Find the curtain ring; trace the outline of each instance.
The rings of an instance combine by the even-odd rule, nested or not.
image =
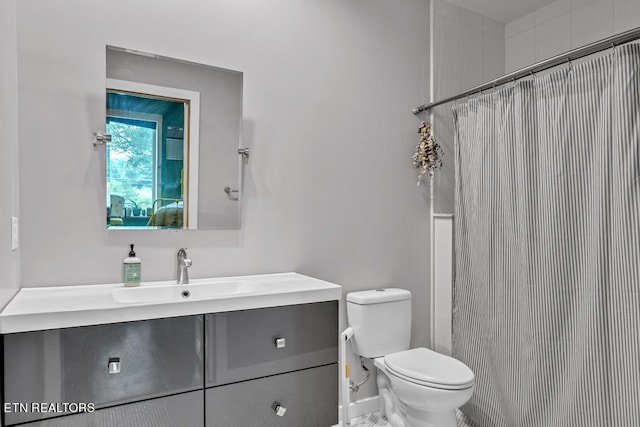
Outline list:
[[[573,71],[573,66],[572,62],[570,58],[567,58],[567,62],[569,71]]]

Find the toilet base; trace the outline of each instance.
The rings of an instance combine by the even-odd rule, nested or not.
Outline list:
[[[416,427],[456,427],[457,425],[455,414],[455,411],[453,411],[442,413],[422,413],[413,409],[409,409],[407,412],[407,422],[409,426]]]
[[[383,370],[379,368],[377,372],[377,381],[379,397],[380,412],[385,416],[392,427],[456,427],[457,423],[455,413],[455,408],[451,410],[443,412],[424,411],[407,405],[399,400],[391,390],[391,386],[389,378]]]
[[[442,413],[438,413],[419,411],[414,408],[410,408],[397,401],[393,402],[385,401],[385,399],[394,399],[394,396],[389,393],[389,397],[380,396],[380,411],[387,419],[392,427],[457,427],[455,411],[450,411]]]

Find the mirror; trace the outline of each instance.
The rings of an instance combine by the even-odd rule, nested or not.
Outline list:
[[[240,229],[240,194],[242,158],[239,154],[242,116],[242,96],[243,74],[239,72],[111,46],[106,47],[106,111],[105,128],[112,140],[106,144],[106,225],[110,229]]]

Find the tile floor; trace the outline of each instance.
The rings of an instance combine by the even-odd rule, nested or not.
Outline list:
[[[379,412],[374,412],[369,414],[365,414],[359,417],[353,418],[349,427],[390,427],[390,425],[387,421],[385,417]],[[464,417],[460,411],[456,411],[456,419],[458,426],[462,426],[466,427],[470,425],[465,422]]]
[[[351,421],[350,427],[390,427],[390,425],[387,421],[385,417],[379,412],[374,412],[372,413],[363,415],[359,417],[353,418]]]

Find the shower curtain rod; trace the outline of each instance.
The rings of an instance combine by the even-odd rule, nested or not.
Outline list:
[[[422,105],[412,110],[415,115],[441,105],[472,95],[479,93],[485,90],[494,88],[501,85],[554,67],[590,55],[597,53],[616,46],[640,39],[640,27],[601,40],[536,63],[503,76],[453,96],[428,104]]]

